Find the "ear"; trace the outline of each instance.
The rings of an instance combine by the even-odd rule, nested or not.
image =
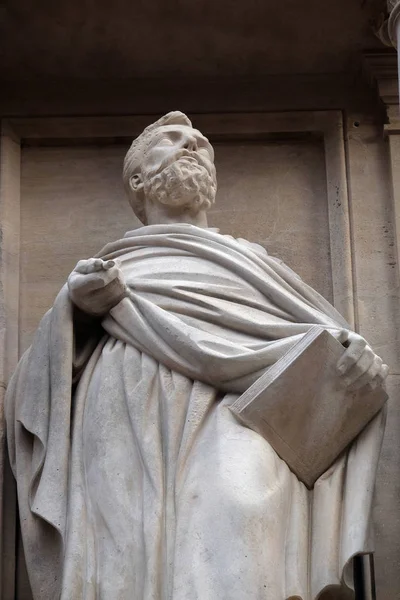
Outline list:
[[[129,185],[132,191],[136,193],[137,193],[143,190],[143,180],[142,175],[139,173],[131,176],[129,180]]]

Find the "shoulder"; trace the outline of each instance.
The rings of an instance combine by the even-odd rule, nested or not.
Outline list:
[[[254,251],[254,252],[263,256],[263,257],[268,256],[268,253],[266,249],[261,245],[257,243],[249,241],[243,238],[236,238],[236,241],[240,244],[249,248]]]

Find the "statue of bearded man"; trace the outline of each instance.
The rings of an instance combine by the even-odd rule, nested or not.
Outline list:
[[[371,551],[370,528],[371,499],[384,419],[379,414],[309,492],[263,437],[236,421],[228,406],[317,323],[347,346],[340,365],[344,384],[354,388],[382,382],[388,371],[363,338],[351,331],[338,312],[288,268],[258,245],[226,236],[207,226],[206,211],[214,202],[217,188],[212,145],[181,112],[170,113],[148,127],[133,143],[125,158],[123,178],[133,209],[145,225],[106,246],[96,257],[79,262],[39,327],[31,347],[22,358],[8,390],[6,405],[9,454],[17,482],[24,550],[35,600],[245,600],[315,600],[323,597],[346,598],[352,586],[351,559],[357,554]]]

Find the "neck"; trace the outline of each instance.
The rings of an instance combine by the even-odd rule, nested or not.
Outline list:
[[[152,203],[147,203],[146,206],[147,225],[162,224],[185,223],[200,227],[207,228],[208,226],[206,211],[202,210],[198,212],[194,213],[189,210],[182,210],[182,207],[171,207],[164,205]]]

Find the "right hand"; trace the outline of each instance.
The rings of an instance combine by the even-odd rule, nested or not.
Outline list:
[[[100,259],[91,258],[91,259],[79,261],[74,269],[68,278],[68,286],[70,298],[76,306],[86,313],[98,317],[106,314],[127,295],[127,289],[121,269],[117,265],[115,261],[104,261]]]

